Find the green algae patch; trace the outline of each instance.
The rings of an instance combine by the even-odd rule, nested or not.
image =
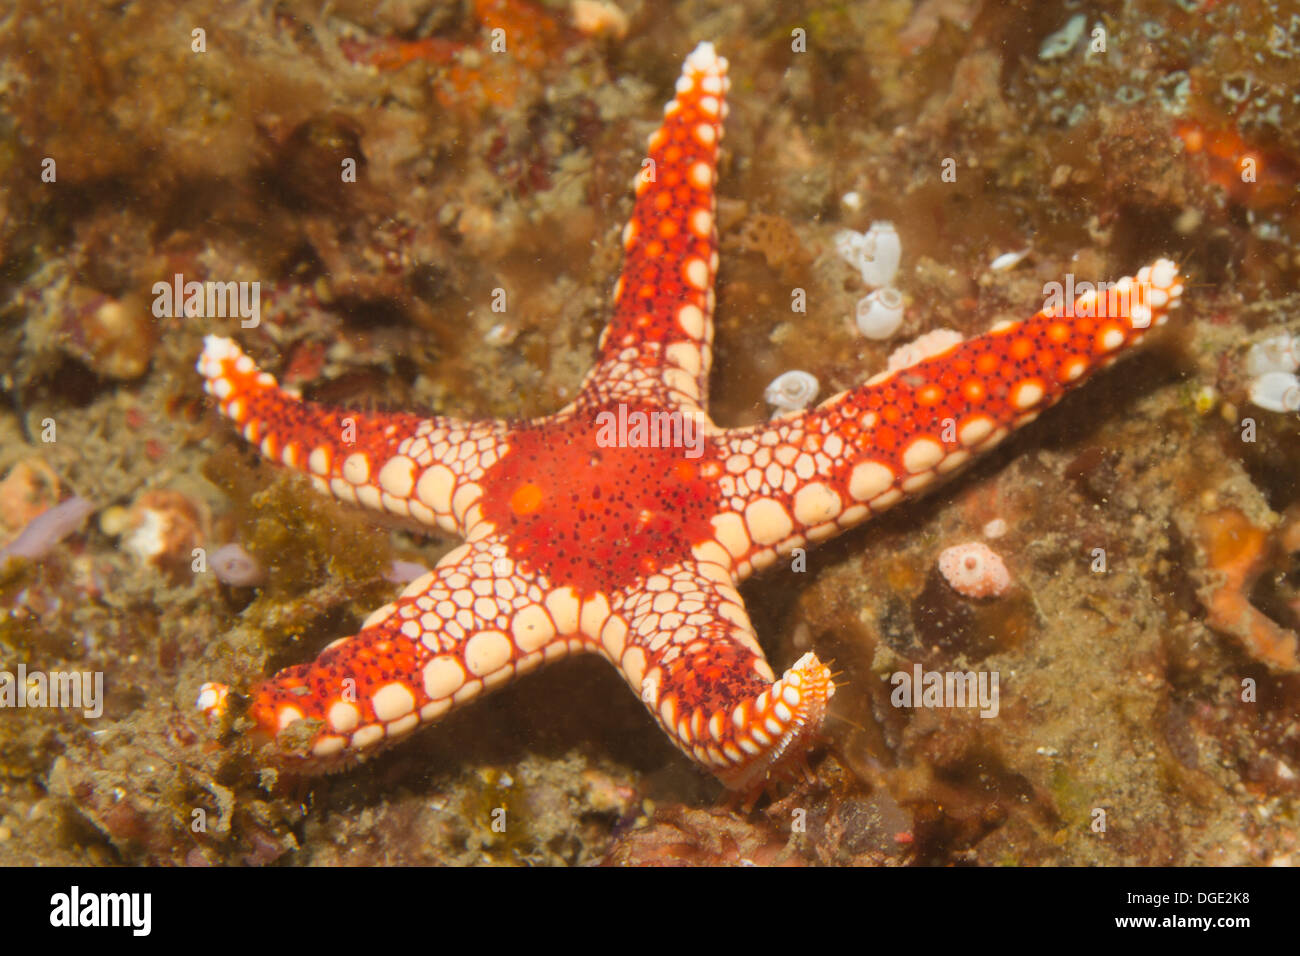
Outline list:
[[[211,460],[204,470],[208,478],[225,491],[233,504],[237,538],[266,570],[266,581],[255,600],[241,613],[241,624],[261,634],[265,645],[274,652],[284,649],[287,641],[320,630],[331,638],[339,636],[334,630],[346,628],[345,613],[360,616],[392,597],[393,585],[383,577],[393,558],[388,532],[375,527],[340,504],[314,491],[302,477],[277,470],[263,487],[258,487],[267,471],[259,467],[249,468],[243,456],[225,456]]]

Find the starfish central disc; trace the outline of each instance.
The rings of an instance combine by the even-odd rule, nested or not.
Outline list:
[[[667,561],[689,558],[691,546],[712,537],[711,516],[717,512],[719,496],[716,479],[722,470],[714,447],[692,432],[695,423],[660,408],[614,406],[555,425],[522,427],[511,438],[510,449],[484,477],[483,513],[508,543],[512,554],[528,568],[544,573],[553,586],[572,586],[583,596],[613,591],[655,571]]]

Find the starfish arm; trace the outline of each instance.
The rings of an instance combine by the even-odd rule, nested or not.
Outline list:
[[[736,559],[739,580],[807,541],[823,540],[922,491],[1002,441],[1010,431],[1027,424],[1096,371],[1107,366],[1138,343],[1152,325],[1163,324],[1183,291],[1175,263],[1163,259],[1118,283],[1112,302],[1091,294],[1082,296],[1070,307],[1042,310],[1028,320],[1002,323],[968,342],[932,333],[918,341],[912,354],[862,385],[836,395],[810,411],[782,416],[763,426],[724,432],[718,439],[727,474],[720,489],[731,509],[713,520],[721,538]]]
[[[663,124],[649,137],[649,155],[636,179],[634,210],[622,234],[626,260],[614,291],[615,311],[600,340],[598,362],[584,383],[583,394],[598,404],[627,397],[678,407],[697,409],[706,403],[713,329],[714,279],[718,266],[714,187],[719,143],[726,111],[727,61],[716,54],[711,44],[702,43],[685,60],[674,99],[666,105]]]
[[[466,536],[479,519],[480,477],[504,454],[511,426],[499,421],[469,422],[397,412],[369,413],[332,408],[306,401],[279,387],[274,377],[262,371],[232,340],[209,335],[196,367],[206,380],[205,390],[217,399],[220,411],[234,422],[265,457],[309,475],[316,488],[344,501],[410,518]]]
[[[249,714],[265,737],[290,732],[279,740],[294,768],[308,773],[334,769],[381,749],[416,729],[545,662],[591,646],[579,633],[579,605],[569,590],[548,590],[545,582],[511,559],[505,542],[490,534],[447,553],[433,571],[410,583],[396,600],[371,613],[357,634],[331,643],[314,662],[286,668],[252,690]]]
[[[683,752],[733,790],[751,791],[761,788],[768,776],[801,759],[821,724],[834,689],[829,670],[810,652],[777,679],[765,658],[733,581],[725,551],[714,541],[696,547],[698,556],[652,575],[616,596],[613,612],[598,634],[600,651],[616,665],[669,736]]]

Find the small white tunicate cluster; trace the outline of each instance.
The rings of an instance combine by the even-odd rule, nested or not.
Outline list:
[[[901,242],[898,232],[891,222],[879,221],[873,223],[865,234],[845,229],[834,236],[836,252],[848,263],[858,269],[866,286],[874,290],[858,302],[856,309],[856,323],[861,332],[869,338],[880,340],[889,338],[896,333],[903,320],[903,297],[892,285],[898,271],[901,259]]]
[[[865,234],[845,229],[834,236],[835,247],[840,256],[859,270],[866,285],[872,288],[887,286],[892,282],[897,273],[901,259],[901,241],[894,225],[886,220],[873,223]]]
[[[765,401],[773,407],[777,414],[805,409],[814,401],[819,391],[819,383],[815,376],[802,370],[791,370],[780,375],[767,386],[764,393]]]
[[[1293,336],[1285,333],[1254,344],[1246,355],[1246,372],[1252,376],[1260,376],[1272,372],[1290,372],[1300,367],[1300,342]]]
[[[1249,389],[1249,398],[1252,403],[1267,410],[1277,412],[1300,411],[1300,378],[1295,374],[1300,365],[1300,340],[1288,333],[1254,344],[1246,355],[1245,369],[1252,378]]]

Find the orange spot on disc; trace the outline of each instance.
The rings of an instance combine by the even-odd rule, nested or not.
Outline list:
[[[543,494],[540,487],[532,483],[522,485],[511,495],[510,502],[511,511],[520,516],[536,513],[541,507],[543,502]]]

